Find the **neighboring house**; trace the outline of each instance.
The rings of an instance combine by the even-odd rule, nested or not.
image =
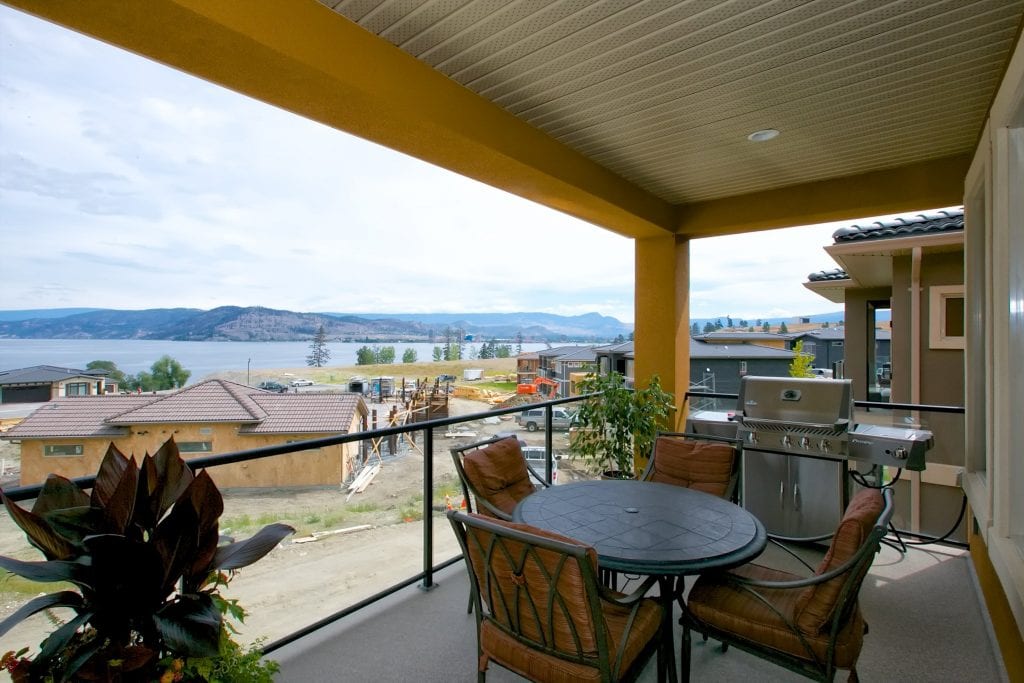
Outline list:
[[[964,218],[962,209],[922,214],[912,219],[899,219],[840,229],[833,234],[834,243],[825,249],[843,268],[811,274],[805,287],[845,307],[845,376],[853,380],[855,399],[956,406],[965,406]],[[921,528],[925,533],[944,533],[952,522],[947,510],[956,509],[962,495],[959,485],[964,459],[964,416],[929,413],[924,427],[934,432],[934,447],[928,454],[919,494],[916,485],[896,500],[916,510],[921,501]],[[880,328],[877,312],[891,308],[891,331]],[[897,420],[914,416],[882,413],[884,419]],[[892,332],[889,349],[881,343]]]
[[[746,375],[777,376],[788,376],[790,365],[796,354],[789,350],[746,343],[728,345],[717,343],[713,344],[690,338],[690,365],[691,391],[703,391],[717,393],[739,393],[740,378]],[[632,370],[634,362],[633,341],[621,344],[598,347],[594,349],[597,364],[602,372],[623,367],[627,369],[627,382],[632,384]]]
[[[125,455],[154,454],[172,435],[184,459],[363,431],[368,411],[361,396],[353,393],[274,393],[214,378],[165,395],[138,395],[86,396],[58,398],[42,406],[0,437],[21,444],[21,485],[41,484],[50,472],[71,478],[95,474],[111,442]],[[210,469],[211,475],[220,488],[340,485],[358,464],[359,445],[354,443],[299,452],[253,462],[233,464]]]
[[[538,375],[540,359],[538,354],[534,352],[520,353],[516,358],[517,364],[517,384],[531,384]]]
[[[788,349],[789,335],[759,331],[724,330],[696,335],[692,338],[705,342],[715,344],[756,344],[760,346],[782,349]]]
[[[44,365],[25,368],[0,371],[0,404],[43,402],[66,396],[102,395],[119,391],[117,384],[109,379],[105,370],[83,370]]]
[[[711,392],[738,394],[741,378],[748,375],[755,376],[789,376],[789,368],[796,353],[785,349],[747,343],[733,344],[710,343],[690,338],[690,365],[691,391],[700,390]]]
[[[591,346],[568,347],[568,351],[551,359],[550,368],[552,373],[549,377],[559,382],[558,395],[564,397],[577,395],[576,383],[585,376],[594,372],[597,366],[595,348]]]

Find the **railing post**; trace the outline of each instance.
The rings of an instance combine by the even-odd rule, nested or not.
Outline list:
[[[420,590],[428,591],[434,589],[433,574],[433,531],[432,522],[433,500],[433,455],[434,449],[433,428],[426,428],[424,432],[423,444],[424,468],[423,478],[424,484],[423,507],[423,582],[419,585]]]
[[[553,460],[554,456],[553,451],[553,407],[549,405],[545,407],[546,415],[545,446],[546,455],[545,460],[545,480],[550,486],[553,482],[552,480]]]

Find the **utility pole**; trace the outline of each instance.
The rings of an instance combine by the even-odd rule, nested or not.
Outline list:
[[[251,356],[247,361],[247,380],[246,382],[247,386],[251,386],[250,377]]]

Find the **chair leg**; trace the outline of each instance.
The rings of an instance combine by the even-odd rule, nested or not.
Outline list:
[[[682,628],[682,634],[680,652],[680,660],[681,672],[680,677],[681,683],[689,683],[690,679],[691,637],[689,626],[684,621]]]

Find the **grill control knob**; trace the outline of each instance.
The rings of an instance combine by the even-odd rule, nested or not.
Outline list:
[[[820,451],[823,453],[830,453],[832,449],[831,443],[827,439],[822,439],[819,445]]]
[[[897,446],[893,451],[893,457],[898,460],[904,460],[908,458],[908,453],[905,447],[901,446]]]
[[[752,445],[757,445],[758,441],[756,433],[752,432],[748,433],[747,441]]]
[[[803,436],[800,440],[800,446],[804,449],[810,449],[810,440],[808,436]]]
[[[792,440],[790,435],[788,434],[787,434],[782,437],[782,445],[788,448],[792,446]]]

